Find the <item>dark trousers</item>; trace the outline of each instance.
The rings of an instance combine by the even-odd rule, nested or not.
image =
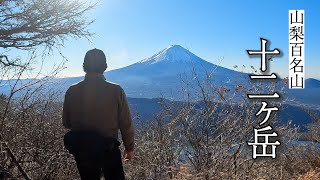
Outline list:
[[[75,156],[75,158],[80,175],[82,180],[100,180],[100,176],[103,171],[104,176],[106,180],[123,180],[125,179],[122,162],[121,159],[121,153],[118,147],[114,147],[111,151],[105,153],[101,163],[97,162],[91,162],[90,161],[89,166],[87,162],[81,161],[80,157]]]
[[[65,134],[64,139],[64,144],[66,148],[70,153],[74,155],[80,175],[82,180],[99,180],[102,170],[106,180],[121,180],[125,179],[122,163],[121,153],[119,149],[120,142],[114,138],[110,137],[106,138],[102,136],[96,132],[90,131],[74,131],[72,130]]]

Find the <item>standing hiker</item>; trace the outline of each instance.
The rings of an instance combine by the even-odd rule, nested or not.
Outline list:
[[[102,50],[92,49],[87,52],[84,59],[83,68],[86,73],[84,80],[71,86],[66,93],[63,108],[63,126],[71,130],[64,137],[65,146],[75,158],[80,175],[82,180],[90,179],[91,180],[100,179],[101,172],[103,172],[105,179],[118,180],[125,179],[121,157],[121,153],[119,149],[118,132],[120,130],[125,149],[124,152],[124,162],[133,159],[134,137],[134,130],[126,96],[123,90],[119,85],[106,81],[103,74],[107,67],[106,58]]]

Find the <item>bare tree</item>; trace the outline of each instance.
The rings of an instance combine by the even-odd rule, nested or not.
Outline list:
[[[23,66],[24,64],[19,63],[13,58],[8,57],[6,53],[8,49],[17,49],[30,51],[41,46],[45,47],[48,50],[52,50],[53,47],[58,48],[63,45],[66,38],[72,36],[76,38],[84,37],[88,37],[92,35],[87,29],[86,31],[87,26],[93,22],[84,17],[85,13],[94,7],[82,1],[73,0],[69,1],[65,0],[0,0],[0,46],[1,50],[0,55],[0,63],[6,66]]]
[[[50,115],[50,118],[45,116],[49,104],[53,102],[52,98],[45,102],[40,102],[49,95],[39,96],[45,84],[64,68],[65,59],[60,50],[64,43],[69,37],[76,38],[88,38],[93,34],[86,29],[93,21],[86,17],[87,12],[93,8],[94,4],[87,3],[86,1],[70,0],[0,0],[0,83],[2,90],[8,87],[8,92],[1,96],[0,108],[0,139],[1,151],[3,151],[9,156],[0,158],[0,176],[4,174],[14,177],[22,177],[29,180],[37,170],[31,168],[41,169],[41,173],[51,172],[55,170],[43,167],[39,167],[32,165],[38,162],[38,166],[45,163],[40,163],[43,159],[48,163],[49,161],[55,163],[52,159],[47,160],[45,154],[41,157],[34,159],[40,152],[37,148],[43,145],[41,140],[44,134],[52,136],[52,140],[49,140],[44,147],[51,147],[57,140],[61,142],[61,137],[57,138],[61,133],[55,136],[50,135],[53,131],[40,129],[42,137],[30,135],[28,141],[24,138],[20,139],[20,134],[24,136],[29,132],[33,132],[32,123],[46,125],[41,129],[52,123],[56,123],[61,121],[53,121],[44,123],[43,119],[49,119],[55,117],[56,120],[60,115],[60,110],[59,106],[55,105],[54,115]],[[42,67],[46,65],[46,56],[56,50],[62,57],[62,62],[53,66],[51,71],[43,74]],[[40,69],[36,71],[32,68],[36,64],[40,65]],[[33,79],[22,81],[21,79],[29,76]],[[34,141],[39,141],[32,147],[28,146]],[[20,57],[16,54],[27,54],[27,56]],[[26,127],[31,124],[30,128],[21,129],[21,127]],[[62,149],[60,143],[57,148]],[[41,113],[41,108],[45,109]],[[58,166],[50,166],[54,168]]]

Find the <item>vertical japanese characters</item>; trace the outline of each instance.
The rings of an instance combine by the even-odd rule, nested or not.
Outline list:
[[[299,89],[304,88],[304,79],[305,73],[304,64],[304,30],[305,32],[304,25],[305,24],[304,17],[304,10],[289,10],[289,88]]]
[[[280,96],[276,91],[271,94],[247,94],[249,99],[261,99],[261,107],[259,111],[255,115],[256,117],[261,116],[262,112],[266,112],[264,119],[258,124],[261,125],[257,128],[254,128],[254,142],[248,142],[248,146],[249,145],[253,147],[253,158],[255,159],[260,156],[261,157],[269,157],[276,158],[276,147],[281,143],[278,141],[273,141],[272,137],[277,137],[277,133],[272,130],[272,126],[268,122],[270,116],[273,111],[277,111],[280,109],[275,106],[268,107],[268,102],[265,100],[276,99],[280,98]],[[260,70],[263,72],[262,75],[249,75],[251,80],[268,80],[277,79],[276,73],[266,74],[267,69],[268,69],[267,65],[267,61],[271,59],[267,56],[273,56],[280,55],[280,50],[276,48],[273,50],[267,50],[267,45],[268,41],[266,39],[260,38],[261,42],[261,50],[247,50],[248,55],[260,55],[261,59],[261,65]]]

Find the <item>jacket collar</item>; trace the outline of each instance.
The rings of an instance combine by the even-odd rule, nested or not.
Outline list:
[[[97,73],[86,73],[84,81],[85,79],[85,81],[98,79],[105,80],[106,80],[103,74]]]

